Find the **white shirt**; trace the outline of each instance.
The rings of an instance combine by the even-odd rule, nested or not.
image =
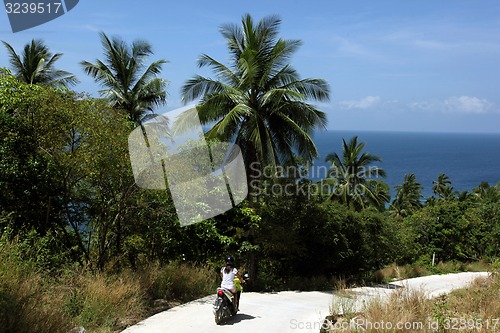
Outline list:
[[[221,287],[222,288],[230,290],[235,290],[234,280],[238,271],[237,271],[236,267],[231,270],[229,270],[229,273],[226,273],[225,268],[224,266],[221,270],[221,272],[223,276],[222,280]]]

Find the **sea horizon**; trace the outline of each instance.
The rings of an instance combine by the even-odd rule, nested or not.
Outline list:
[[[482,135],[480,134],[491,135],[500,135],[500,132],[482,131],[453,131],[439,130],[441,131],[432,130],[428,131],[424,130],[393,130],[365,129],[333,129],[329,128],[324,130],[316,130],[315,133],[327,132],[331,131],[336,132],[334,131],[345,132],[367,132],[402,133],[411,133],[434,134],[477,134]]]
[[[313,138],[320,156],[314,160],[314,166],[319,167],[329,166],[324,160],[327,154],[332,153],[342,154],[342,137],[347,141],[354,136],[358,136],[358,142],[366,142],[363,151],[379,156],[383,161],[373,164],[386,170],[387,178],[380,178],[390,186],[391,200],[394,199],[395,192],[394,187],[403,183],[404,175],[411,173],[415,174],[418,182],[423,186],[422,192],[424,199],[433,196],[432,187],[432,181],[436,180],[440,172],[448,175],[455,190],[459,192],[470,191],[482,182],[486,182],[493,186],[500,181],[500,133],[443,132],[391,131],[367,130],[326,130],[315,132]],[[320,178],[311,177],[315,182]]]

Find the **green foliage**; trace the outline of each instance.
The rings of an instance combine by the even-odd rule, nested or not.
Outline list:
[[[303,197],[279,197],[268,200],[260,210],[262,216],[261,231],[256,239],[260,249],[260,276],[265,276],[261,283],[264,288],[277,288],[288,285],[297,276],[308,278],[322,276],[330,277],[337,276],[355,276],[360,277],[393,261],[403,261],[415,256],[412,242],[404,243],[412,239],[411,232],[400,223],[392,219],[389,214],[372,210],[356,212],[336,202],[324,202],[319,198],[307,200]]]
[[[422,207],[423,205],[421,201],[422,196],[421,192],[423,188],[420,183],[418,183],[416,179],[415,174],[408,174],[404,176],[404,181],[402,185],[396,186],[396,197],[392,203],[390,209],[394,215],[400,217],[404,217],[410,215],[414,212]]]
[[[2,211],[9,215],[8,223],[3,223],[3,227],[9,227],[16,230],[27,230],[34,228],[43,234],[54,224],[62,223],[58,214],[61,209],[61,203],[56,196],[62,187],[52,181],[57,173],[56,164],[40,147],[43,130],[39,125],[41,120],[37,111],[32,105],[44,104],[43,100],[47,98],[52,89],[45,87],[22,84],[10,75],[0,76],[0,206]]]
[[[1,176],[0,181],[0,203],[4,214],[9,214],[10,228],[17,231],[34,229],[43,234],[53,229],[64,238],[64,242],[71,248],[76,245],[86,261],[92,261],[102,268],[113,244],[117,253],[121,252],[123,223],[127,212],[125,203],[135,191],[127,153],[127,140],[130,124],[119,112],[109,109],[103,101],[87,98],[66,90],[57,90],[48,86],[27,85],[19,82],[7,74],[0,78],[0,122],[3,122],[0,131]],[[116,242],[109,242],[112,237]]]
[[[477,260],[484,257],[489,258],[498,257],[499,239],[499,212],[498,204],[485,204],[477,205],[470,202],[456,201],[439,201],[433,205],[429,205],[404,220],[406,223],[416,231],[416,240],[420,248],[420,255],[429,258],[435,252],[438,260],[463,260],[468,261]]]
[[[359,211],[367,207],[375,207],[379,209],[383,209],[385,203],[389,201],[389,190],[379,178],[385,178],[385,171],[381,168],[371,164],[375,162],[382,161],[380,157],[365,152],[361,153],[366,143],[362,142],[358,143],[358,137],[354,136],[347,144],[343,138],[342,143],[342,158],[336,153],[331,153],[327,155],[325,160],[331,164],[328,174],[328,178],[320,183],[322,187],[331,187],[331,192],[330,199],[340,202]]]
[[[13,256],[28,267],[48,273],[54,273],[76,267],[74,264],[78,261],[78,252],[76,247],[72,248],[73,242],[65,243],[66,238],[63,235],[59,234],[60,230],[50,230],[43,235],[33,229],[27,232],[19,233],[13,237],[14,232],[9,229],[5,229],[3,235],[0,239],[0,247],[6,246],[11,249],[10,255]],[[14,238],[14,247],[8,246],[12,238]]]
[[[445,174],[441,173],[436,181],[433,181],[433,186],[432,188],[433,192],[441,198],[446,199],[451,199],[455,196],[455,192],[453,191],[453,187],[452,187],[450,178]]]

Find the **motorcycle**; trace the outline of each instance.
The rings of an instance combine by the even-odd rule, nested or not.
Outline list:
[[[218,326],[224,318],[235,316],[239,310],[234,306],[234,297],[239,296],[236,294],[234,294],[230,291],[223,288],[218,288],[215,301],[213,307],[213,312],[215,317],[215,321]],[[244,274],[243,278],[245,281],[248,280],[248,274]]]

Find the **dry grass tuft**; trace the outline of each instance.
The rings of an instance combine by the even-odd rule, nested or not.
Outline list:
[[[476,279],[468,288],[457,290],[448,295],[442,296],[436,299],[428,299],[423,292],[403,289],[398,290],[391,295],[387,301],[376,300],[368,304],[363,312],[349,318],[348,316],[338,317],[334,312],[330,318],[335,318],[326,332],[439,332],[448,333],[460,331],[465,332],[500,332],[500,275],[493,274],[489,277]]]

